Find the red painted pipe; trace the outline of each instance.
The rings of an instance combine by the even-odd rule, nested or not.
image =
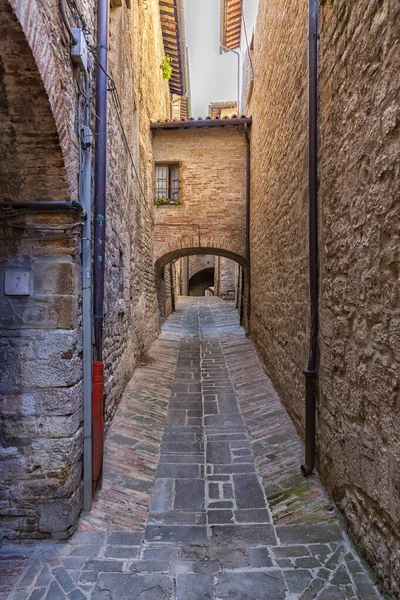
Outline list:
[[[93,496],[96,488],[96,483],[100,475],[102,464],[103,455],[104,435],[103,399],[104,381],[104,362],[94,362],[92,373],[92,454],[93,458],[92,483]]]

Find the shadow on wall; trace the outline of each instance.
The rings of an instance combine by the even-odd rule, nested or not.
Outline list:
[[[202,270],[194,274],[189,280],[189,296],[205,296],[207,288],[214,286],[214,278],[215,268],[211,267]]]

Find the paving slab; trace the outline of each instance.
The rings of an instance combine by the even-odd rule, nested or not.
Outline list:
[[[340,526],[337,515],[316,474],[306,480],[297,474],[303,453],[302,445],[259,361],[254,347],[240,326],[234,304],[215,298],[182,298],[177,304],[177,310],[168,318],[150,352],[149,364],[136,370],[123,395],[106,439],[102,490],[98,491],[91,514],[82,515],[77,532],[67,541],[13,546],[0,550],[6,570],[10,600],[325,600],[381,600],[380,594]]]

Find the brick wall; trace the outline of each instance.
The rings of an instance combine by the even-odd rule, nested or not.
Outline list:
[[[277,0],[268,3],[260,1],[253,58],[255,81],[251,102],[253,121],[251,141],[251,298],[254,309],[284,339],[289,341],[290,349],[302,364],[306,364],[308,353],[309,302],[308,298],[307,183],[307,4],[299,1]],[[253,335],[273,380],[296,425],[301,429],[303,417],[303,404],[304,376],[292,364],[280,348],[275,346],[268,333],[261,327],[258,319],[253,318],[251,323]]]
[[[214,248],[226,254],[235,253],[244,259],[245,255],[245,241],[246,143],[243,129],[231,126],[226,128],[202,129],[157,130],[154,134],[154,158],[156,162],[180,162],[180,206],[157,206],[155,212],[155,260],[160,259],[169,253],[175,258],[183,254],[185,249]]]
[[[399,594],[400,566],[398,551],[400,535],[400,451],[396,435],[400,426],[398,389],[399,332],[398,255],[399,108],[398,45],[400,6],[387,1],[349,3],[337,0],[321,6],[320,79],[320,293],[320,372],[317,428],[319,468],[323,481],[342,510],[356,543],[383,579],[385,589],[395,597]],[[255,309],[287,344],[302,365],[306,365],[308,350],[309,312],[307,256],[307,5],[299,1],[277,0],[260,2],[253,60],[256,73],[250,107],[253,116],[252,139],[252,205],[251,214],[252,300]],[[251,321],[252,333],[266,366],[300,434],[304,424],[304,378],[255,320]]]

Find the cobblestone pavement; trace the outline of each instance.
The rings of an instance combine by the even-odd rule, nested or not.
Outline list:
[[[74,536],[68,541],[5,545],[1,552],[3,566],[1,600],[84,600],[284,600],[373,600],[381,597],[340,526],[337,517],[316,476],[306,479],[298,475],[303,449],[291,424],[259,362],[252,343],[244,335],[233,305],[214,298],[181,299],[176,312],[170,316],[159,339],[152,348],[150,364],[137,370],[124,395],[106,439],[104,484],[91,513],[83,517]]]

